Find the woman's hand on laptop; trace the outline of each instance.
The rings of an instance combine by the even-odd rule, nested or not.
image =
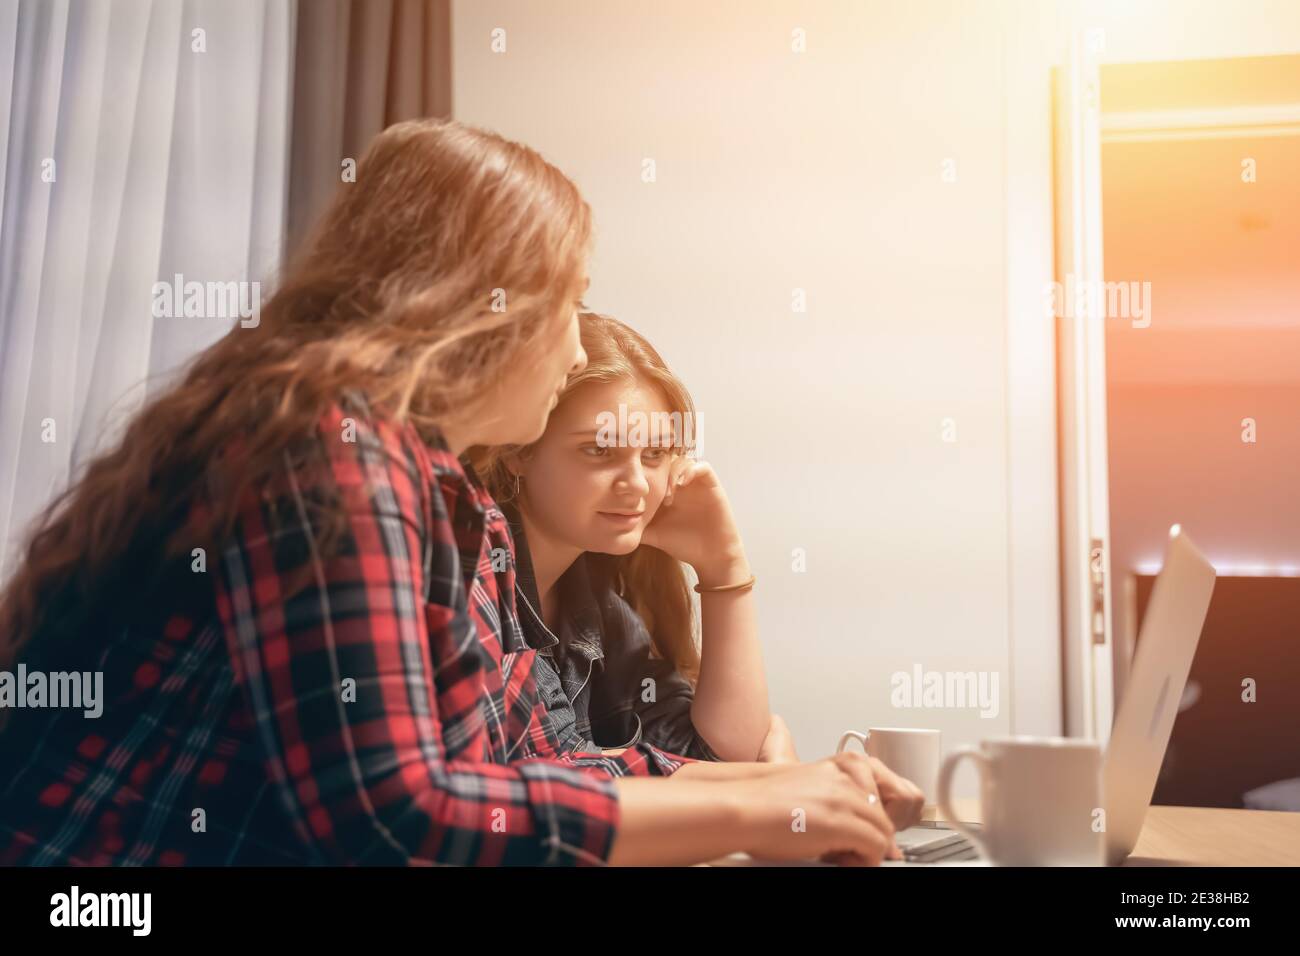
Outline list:
[[[843,753],[819,761],[790,765],[781,771],[740,782],[743,792],[740,802],[746,832],[752,835],[743,849],[755,858],[776,860],[816,859],[843,865],[878,865],[885,859],[902,859],[894,839],[895,828],[884,809],[869,768],[857,762],[861,755]]]
[[[921,789],[911,781],[896,774],[877,758],[854,753],[853,756],[868,763],[886,812],[898,831],[913,826],[920,822],[924,805],[924,795]]]

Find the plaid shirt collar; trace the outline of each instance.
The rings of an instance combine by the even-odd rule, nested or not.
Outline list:
[[[450,449],[441,430],[435,427],[419,430],[419,436],[427,450],[433,476],[447,503],[454,536],[459,545],[460,566],[465,580],[466,594],[471,592],[480,556],[481,544],[485,531],[505,524],[505,516],[468,459],[457,457]],[[514,653],[529,650],[528,632],[519,617],[512,613],[501,613],[499,632],[503,653]],[[512,549],[506,548],[504,554],[491,556],[494,564],[499,559],[508,563],[516,561]]]

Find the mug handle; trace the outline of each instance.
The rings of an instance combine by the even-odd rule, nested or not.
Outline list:
[[[869,736],[869,732],[865,733],[854,731],[847,731],[841,737],[837,745],[836,752],[837,754],[844,751],[850,740],[857,739],[866,753]]]
[[[949,753],[942,763],[937,784],[939,808],[949,826],[969,839],[977,848],[985,859],[990,859],[987,845],[982,837],[971,830],[960,821],[951,803],[949,793],[952,777],[957,765],[963,757],[969,757],[975,760],[982,776],[992,770],[992,762],[983,751],[973,746],[962,746]],[[981,794],[981,818],[984,811]]]

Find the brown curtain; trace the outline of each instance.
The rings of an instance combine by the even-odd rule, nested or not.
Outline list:
[[[290,256],[340,183],[341,163],[346,158],[358,159],[371,138],[388,125],[406,119],[451,116],[450,0],[300,0],[297,13],[292,134],[290,157],[286,252]]]

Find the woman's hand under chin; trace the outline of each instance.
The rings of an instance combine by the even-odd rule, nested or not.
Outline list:
[[[747,579],[751,574],[726,493],[710,464],[682,456],[672,462],[667,493],[657,512],[642,534],[641,542],[663,551],[694,568],[702,586],[707,587],[738,583]]]

